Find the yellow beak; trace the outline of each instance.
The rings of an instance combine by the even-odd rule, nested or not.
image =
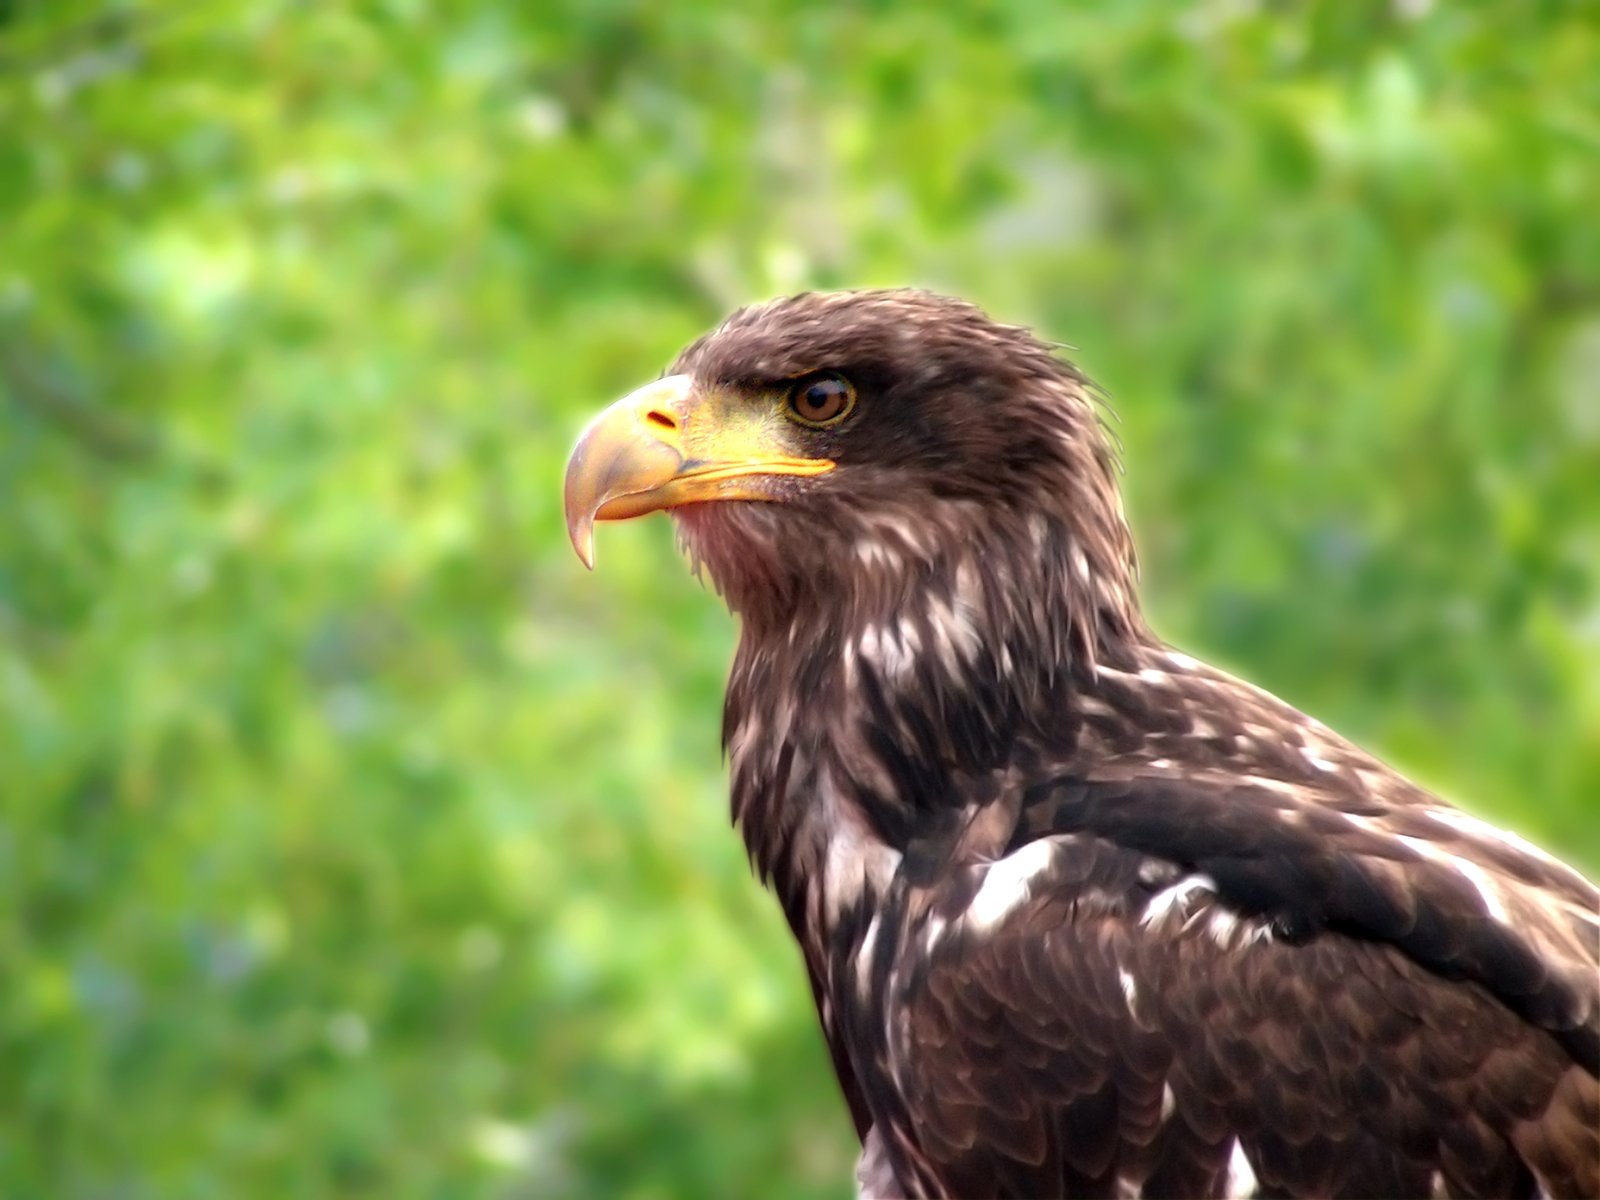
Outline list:
[[[593,567],[593,527],[595,520],[620,520],[682,505],[717,500],[781,500],[777,477],[815,476],[834,470],[834,461],[788,454],[796,428],[774,407],[758,406],[718,390],[698,391],[689,376],[670,376],[640,388],[600,413],[581,434],[567,467],[564,498],[568,532],[577,554],[587,567]]]

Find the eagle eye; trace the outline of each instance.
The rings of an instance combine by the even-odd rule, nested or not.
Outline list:
[[[790,391],[787,404],[787,414],[799,423],[814,428],[830,427],[839,423],[853,410],[856,402],[855,390],[848,380],[832,372],[809,375],[795,382]]]

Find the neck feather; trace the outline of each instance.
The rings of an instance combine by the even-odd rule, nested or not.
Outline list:
[[[1125,538],[1087,541],[1064,521],[1044,515],[977,525],[984,514],[971,505],[949,504],[912,522],[880,521],[846,564],[773,563],[762,572],[785,570],[798,599],[782,611],[766,606],[746,610],[724,713],[724,744],[730,759],[733,814],[759,873],[776,891],[803,944],[820,944],[845,910],[885,883],[914,837],[953,818],[957,795],[968,799],[1011,758],[1019,738],[1048,736],[1037,723],[1070,709],[1073,693],[1093,689],[1096,665],[1127,666],[1152,639],[1138,610]]]

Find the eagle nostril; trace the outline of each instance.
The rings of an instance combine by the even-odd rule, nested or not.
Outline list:
[[[668,431],[677,432],[679,425],[675,417],[668,413],[659,409],[651,409],[646,416],[646,422]]]

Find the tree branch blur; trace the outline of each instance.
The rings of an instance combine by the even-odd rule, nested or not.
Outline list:
[[[21,409],[63,433],[97,457],[121,463],[144,463],[156,458],[160,452],[159,441],[147,431],[139,429],[74,392],[42,366],[17,337],[0,335],[0,391]]]

